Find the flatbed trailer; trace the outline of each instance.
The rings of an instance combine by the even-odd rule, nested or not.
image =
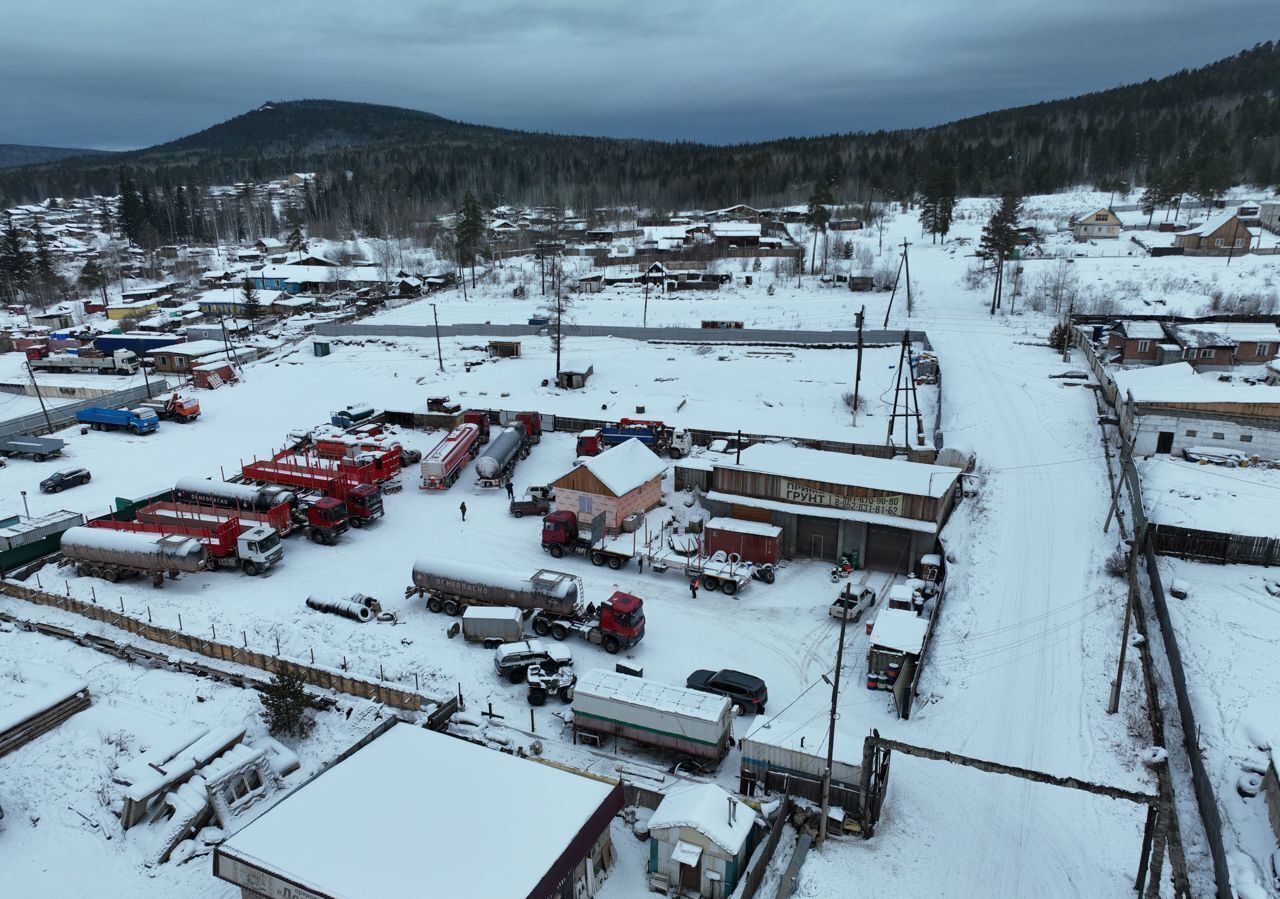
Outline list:
[[[737,555],[718,551],[709,556],[702,556],[700,552],[701,542],[696,539],[685,546],[677,545],[676,536],[664,530],[660,536],[645,546],[643,554],[651,571],[661,574],[673,569],[699,581],[700,587],[712,591],[720,590],[727,595],[735,595],[757,578],[771,583],[774,577],[772,566],[757,566],[741,560]]]
[[[38,437],[16,434],[0,438],[0,456],[7,458],[16,455],[30,457],[39,463],[53,457],[60,456],[66,445],[65,441],[56,438]]]

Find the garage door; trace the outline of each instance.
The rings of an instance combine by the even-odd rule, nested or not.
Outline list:
[[[834,560],[838,549],[838,538],[839,524],[838,520],[803,516],[798,516],[795,549],[795,556],[830,560]]]
[[[910,546],[911,532],[883,527],[869,526],[867,531],[865,567],[907,574],[910,563]]]

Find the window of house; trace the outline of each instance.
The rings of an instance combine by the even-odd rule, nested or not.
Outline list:
[[[1223,238],[1215,238],[1215,247],[1222,247],[1224,244]]]
[[[1199,355],[1201,359],[1212,359],[1215,354],[1215,350],[1211,348],[1205,348],[1201,349]]]
[[[1234,242],[1234,248],[1243,248],[1243,238],[1237,237]]]
[[[1198,430],[1187,430],[1184,435],[1192,439],[1198,435]]]
[[[1139,340],[1137,346],[1137,353],[1143,353],[1148,352],[1150,347],[1150,340]]]
[[[1269,355],[1270,351],[1270,343],[1258,343],[1256,346],[1256,356],[1261,357]]]
[[[185,357],[175,357],[175,368],[179,369],[183,369],[187,367],[188,361]]]
[[[1100,212],[1095,215],[1095,221],[1102,222],[1106,222],[1108,219],[1108,214]]]
[[[580,514],[585,513],[590,513],[593,511],[592,504],[592,497],[585,495],[579,495],[579,507],[578,511]]]
[[[1224,433],[1220,432],[1214,432],[1212,436],[1214,440],[1221,440],[1225,439]]]
[[[1245,434],[1247,435],[1240,435],[1239,440],[1243,443],[1248,443],[1252,442],[1253,436]]]
[[[1184,349],[1182,354],[1184,359],[1194,359],[1196,354],[1195,348],[1189,347]]]

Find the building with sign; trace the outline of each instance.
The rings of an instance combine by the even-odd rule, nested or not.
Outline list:
[[[861,565],[890,571],[909,572],[923,555],[937,551],[937,535],[952,510],[960,472],[957,468],[802,448],[783,443],[754,445],[740,452],[740,461],[713,462],[705,504],[713,515],[770,524],[782,528],[782,555],[833,560],[844,554],[855,554]]]
[[[414,899],[425,896],[540,898],[594,896],[612,863],[611,820],[623,807],[622,785],[592,779],[401,722],[319,774],[229,838],[214,853],[213,874],[240,887],[242,899]],[[532,823],[505,840],[499,828],[524,812]],[[339,834],[363,834],[356,852]]]

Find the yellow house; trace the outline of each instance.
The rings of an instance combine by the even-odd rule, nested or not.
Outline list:
[[[1117,239],[1121,232],[1121,222],[1117,215],[1109,208],[1101,208],[1090,214],[1072,219],[1072,230],[1076,241],[1086,241],[1096,239]]]
[[[153,313],[159,308],[158,300],[153,298],[120,303],[108,306],[106,310],[107,317],[112,320],[119,320],[147,316]]]

